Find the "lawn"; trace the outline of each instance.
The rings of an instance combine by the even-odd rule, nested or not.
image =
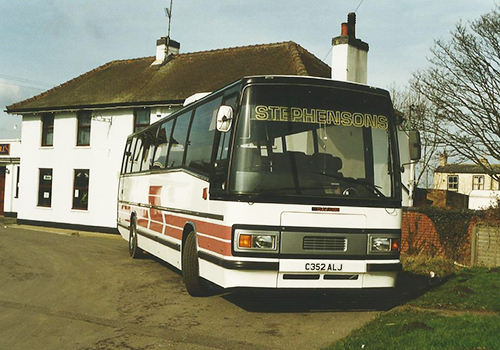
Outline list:
[[[346,338],[332,345],[329,350],[361,349],[406,350],[419,349],[459,350],[500,350],[500,268],[464,268],[440,263],[436,261],[437,265],[429,265],[421,271],[414,269],[415,273],[405,272],[406,281],[411,276],[418,280],[424,278],[427,282],[426,293],[411,301],[407,301],[402,305],[382,314],[363,328],[353,332]],[[400,287],[400,292],[406,290]]]

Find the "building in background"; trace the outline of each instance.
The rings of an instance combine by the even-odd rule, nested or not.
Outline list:
[[[329,66],[294,42],[276,43],[183,54],[179,53],[180,44],[162,37],[157,43],[157,55],[153,57],[110,62],[35,97],[7,106],[7,113],[22,115],[22,151],[19,199],[22,203],[18,208],[18,219],[20,223],[105,231],[116,231],[118,179],[126,137],[133,132],[140,129],[180,108],[188,97],[196,93],[214,91],[244,76],[261,75],[305,75],[329,78],[331,73]]]
[[[13,217],[17,217],[18,207],[19,209],[19,193],[20,167],[21,145],[21,140],[0,140],[0,216]]]
[[[448,164],[446,156],[442,156],[440,166],[434,172],[434,189],[439,190],[446,191],[446,193],[460,194],[467,197],[468,201],[467,209],[486,209],[490,207],[497,207],[500,201],[500,191],[499,182],[494,179],[487,173],[483,167],[477,164]],[[498,174],[500,174],[500,165],[493,165],[492,168]]]

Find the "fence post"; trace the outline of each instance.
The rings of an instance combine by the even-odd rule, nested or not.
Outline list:
[[[478,225],[476,224],[474,224],[472,230],[471,249],[471,266],[473,267],[477,265],[477,239]]]

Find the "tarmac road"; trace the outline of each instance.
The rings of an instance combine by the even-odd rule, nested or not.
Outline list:
[[[276,293],[226,293],[203,298],[191,298],[184,289],[181,274],[148,255],[135,261],[128,256],[127,242],[117,235],[76,232],[13,225],[5,227],[2,223],[0,230],[0,349],[39,349],[90,350],[133,349],[138,350],[161,349],[225,349],[229,350],[282,349],[320,349],[345,336],[374,318],[378,313],[366,298],[343,294],[330,296],[318,295],[295,295]]]

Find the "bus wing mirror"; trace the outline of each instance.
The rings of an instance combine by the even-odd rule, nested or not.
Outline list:
[[[411,130],[413,131],[409,131],[409,135],[410,159],[413,161],[417,161],[421,159],[421,142],[420,135],[419,131]]]
[[[227,132],[231,129],[233,117],[233,111],[232,107],[224,105],[223,105],[219,107],[217,115],[217,130],[221,132]]]

